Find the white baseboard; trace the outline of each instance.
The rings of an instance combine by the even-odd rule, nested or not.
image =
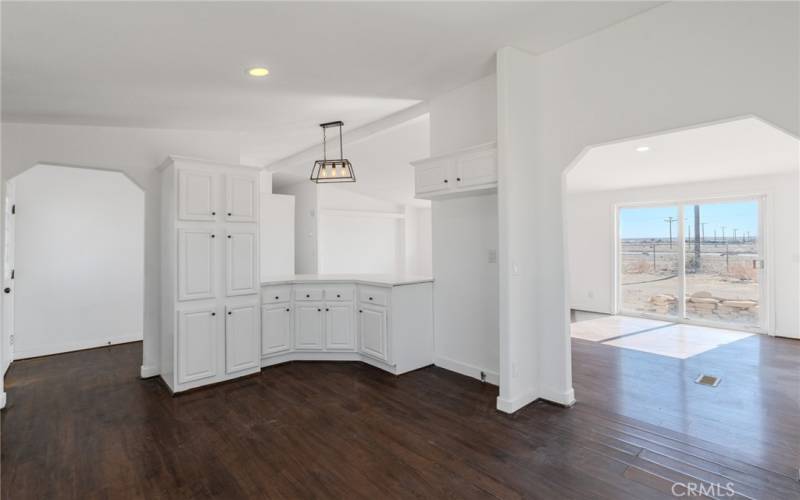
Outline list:
[[[535,391],[530,391],[511,399],[506,399],[498,396],[497,401],[497,409],[510,414],[515,412],[539,398]]]
[[[481,380],[481,372],[484,372],[486,376],[486,382],[490,383],[494,385],[499,385],[499,375],[497,372],[478,367],[470,364],[457,361],[441,356],[436,356],[434,359],[434,364],[439,367],[474,378]]]
[[[6,394],[7,393],[4,392],[0,393],[0,409],[1,409],[5,408],[6,404]]]
[[[151,365],[142,365],[140,368],[140,374],[141,378],[147,378],[154,377],[160,374],[160,371],[157,366]]]
[[[142,332],[115,337],[104,338],[47,345],[24,348],[15,348],[14,355],[14,360],[50,355],[105,346],[142,340]]]
[[[575,404],[576,400],[573,387],[566,391],[558,391],[550,390],[546,388],[542,388],[540,391],[539,398],[562,406],[569,407]]]

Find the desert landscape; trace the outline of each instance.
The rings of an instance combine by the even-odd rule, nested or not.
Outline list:
[[[754,268],[753,261],[758,258],[758,241],[754,238],[745,241],[728,239],[724,241],[718,240],[699,242],[699,260],[694,242],[686,242],[686,313],[689,318],[755,325],[759,323],[759,269]],[[621,240],[621,304],[623,311],[665,315],[678,315],[679,284],[678,271],[680,246],[679,242],[653,238]]]

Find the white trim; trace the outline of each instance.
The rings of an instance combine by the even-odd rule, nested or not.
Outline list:
[[[503,412],[511,414],[538,399],[536,392],[532,390],[512,399],[506,399],[499,396],[498,395],[496,408]]]
[[[137,332],[132,334],[108,338],[67,343],[34,347],[26,349],[15,349],[15,360],[63,353],[100,347],[143,340],[143,336],[141,332]]]
[[[151,365],[142,365],[140,368],[140,378],[148,378],[156,376],[160,374],[160,371],[157,366]]]
[[[486,379],[485,381],[493,385],[499,385],[499,376],[498,372],[479,367],[466,363],[461,362],[448,358],[440,356],[436,356],[434,359],[434,364],[438,367],[480,380],[481,380],[481,372],[486,373]]]
[[[576,401],[573,387],[566,391],[550,391],[546,389],[540,389],[540,399],[561,405],[566,407],[570,407],[574,405]]]
[[[0,409],[1,409],[5,408],[7,399],[6,397],[6,393],[5,392],[1,392],[3,393],[0,393]]]

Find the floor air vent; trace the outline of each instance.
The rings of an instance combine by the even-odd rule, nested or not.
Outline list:
[[[700,374],[695,380],[695,383],[709,386],[713,387],[717,387],[720,382],[720,378],[713,376],[704,374]]]

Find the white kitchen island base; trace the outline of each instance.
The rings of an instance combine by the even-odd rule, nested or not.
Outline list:
[[[432,279],[402,276],[373,276],[298,275],[269,280],[262,283],[261,298],[261,367],[292,361],[361,361],[397,375],[433,364],[433,312]]]

